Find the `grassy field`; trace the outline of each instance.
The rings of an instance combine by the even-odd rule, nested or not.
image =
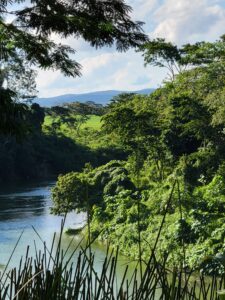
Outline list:
[[[91,128],[95,130],[100,130],[101,126],[101,117],[96,115],[91,115],[89,120],[87,120],[87,122],[81,126],[81,129],[87,128]]]
[[[82,123],[81,129],[87,128],[91,128],[95,130],[100,130],[101,126],[101,117],[96,115],[91,115],[89,119],[83,124]],[[44,126],[51,126],[53,122],[53,118],[50,116],[46,116],[44,122]],[[63,128],[64,129],[68,126],[64,125]],[[57,118],[58,120],[60,119],[58,118]]]
[[[46,132],[55,132],[58,134],[63,135],[70,138],[76,142],[80,144],[85,145],[91,148],[95,149],[101,146],[102,141],[99,138],[100,131],[101,127],[101,117],[96,115],[90,115],[90,117],[86,122],[81,125],[79,131],[77,131],[76,125],[74,128],[70,128],[66,125],[68,124],[62,123],[60,125],[60,117],[58,117],[46,116],[44,122],[43,127],[43,131]],[[57,126],[53,123],[57,123],[58,122]]]

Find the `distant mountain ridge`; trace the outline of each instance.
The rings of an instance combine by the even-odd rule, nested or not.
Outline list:
[[[64,104],[62,103],[80,102],[84,103],[88,101],[92,101],[98,104],[100,104],[105,105],[109,103],[112,98],[122,93],[131,93],[144,94],[148,94],[152,93],[155,89],[142,89],[144,90],[132,91],[122,91],[116,90],[100,91],[87,93],[79,94],[67,94],[53,97],[45,98],[35,98],[33,102],[37,103],[41,106],[46,107],[50,107],[60,105]]]

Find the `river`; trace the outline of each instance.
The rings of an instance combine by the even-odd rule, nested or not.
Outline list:
[[[51,193],[51,189],[54,185],[54,182],[35,182],[33,183],[17,184],[2,186],[0,188],[0,270],[4,268],[7,263],[20,235],[23,232],[22,236],[10,261],[10,267],[18,266],[21,256],[24,256],[28,245],[30,246],[30,255],[34,255],[35,252],[34,241],[39,249],[43,249],[43,244],[35,231],[37,231],[43,240],[46,241],[48,246],[50,245],[55,231],[59,237],[62,217],[56,216],[50,214],[50,207],[52,206]],[[99,243],[95,243],[93,246],[93,251],[95,254],[97,271],[101,269],[102,263],[105,257],[106,250],[104,246]],[[70,213],[67,217],[66,221],[65,228],[72,226],[80,226],[85,223],[85,214]],[[126,262],[126,258],[120,257],[121,266],[118,266],[119,276],[123,274],[124,266]],[[71,241],[72,237],[64,234],[62,239],[65,246]],[[76,247],[81,238],[79,236],[74,239],[72,247]]]

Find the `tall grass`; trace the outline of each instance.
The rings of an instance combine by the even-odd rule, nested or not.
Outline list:
[[[156,252],[157,246],[167,213],[167,208],[165,210],[155,243],[147,262],[141,259],[132,271],[132,276],[128,278],[128,265],[123,273],[119,282],[117,268],[119,262],[118,259],[118,249],[108,249],[100,271],[96,271],[95,255],[91,252],[91,244],[93,241],[88,240],[87,246],[82,246],[81,242],[74,250],[72,247],[72,240],[65,250],[62,246],[62,240],[64,221],[62,223],[59,239],[54,235],[50,248],[48,248],[43,240],[43,250],[36,249],[35,256],[30,256],[28,247],[25,257],[20,261],[19,266],[9,270],[9,261],[0,277],[0,300],[9,299],[25,300],[36,299],[56,300],[61,299],[76,300],[98,300],[102,299],[115,300],[149,300],[176,300],[180,299],[187,300],[205,299],[214,300],[224,299],[225,276],[206,278],[201,274],[196,277],[191,271],[187,272],[183,267],[182,261],[179,266],[169,269],[167,266],[167,257],[160,261],[157,259]],[[167,207],[169,207],[175,185],[167,202]],[[142,264],[143,272],[142,276],[140,276],[140,263]],[[34,230],[40,239],[39,233]],[[77,259],[73,262],[76,253]]]
[[[138,268],[134,269],[131,279],[127,279],[128,265],[119,283],[117,279],[118,249],[114,251],[108,250],[106,255],[100,272],[96,272],[95,267],[95,257],[93,254],[89,257],[88,249],[81,246],[73,250],[69,257],[66,255],[71,245],[65,250],[62,249],[62,230],[61,236],[58,241],[54,236],[50,250],[44,242],[42,251],[36,251],[35,257],[29,257],[29,247],[24,260],[21,259],[19,266],[8,271],[1,277],[0,284],[0,299],[16,299],[20,300],[24,299],[72,299],[82,300],[101,299],[139,300],[148,299],[163,299],[167,300],[186,299],[211,299],[209,300],[219,299],[220,295],[216,292],[224,287],[225,277],[218,278],[214,277],[207,281],[202,274],[193,281],[192,274],[185,274],[184,270],[175,268],[171,270],[167,269],[167,258],[160,262],[156,258],[153,252],[150,258],[146,264],[143,276],[140,278],[138,274]],[[76,251],[80,252],[79,253],[75,264],[71,261]]]

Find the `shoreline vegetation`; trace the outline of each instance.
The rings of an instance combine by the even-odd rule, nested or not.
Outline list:
[[[99,135],[101,125],[100,119],[104,109],[101,105],[76,103],[69,104],[64,107],[54,107],[46,109],[34,103],[29,108],[27,112],[27,121],[28,131],[26,137],[19,139],[14,136],[8,135],[0,135],[0,144],[1,148],[0,155],[0,162],[1,166],[0,173],[0,183],[8,183],[18,181],[57,178],[58,174],[64,174],[71,171],[81,171],[87,161],[94,166],[98,166],[116,158],[119,159],[124,159],[126,155],[121,147],[103,141],[99,143],[100,139]]]
[[[62,222],[59,239],[54,235],[51,246],[48,248],[34,227],[34,232],[43,244],[43,250],[36,248],[36,257],[29,257],[29,246],[26,254],[21,260],[19,266],[12,269],[8,269],[8,265],[20,239],[20,237],[7,264],[2,272],[0,272],[0,293],[1,299],[51,299],[84,300],[93,299],[97,300],[106,299],[129,300],[127,299],[139,300],[143,299],[148,300],[164,299],[168,300],[185,299],[190,300],[201,299],[220,300],[224,299],[225,293],[225,280],[224,275],[220,276],[205,277],[204,274],[195,275],[192,270],[187,270],[181,263],[179,267],[167,268],[167,257],[159,261],[155,252],[157,245],[165,219],[163,217],[154,246],[148,260],[138,261],[131,277],[127,278],[128,266],[127,264],[119,282],[117,278],[117,270],[119,249],[115,246],[113,249],[109,246],[100,271],[96,272],[95,267],[95,256],[92,252],[91,246],[94,241],[87,239],[86,247],[82,245],[82,240],[74,250],[73,245],[73,239],[65,249],[62,244],[62,238],[65,219]],[[76,260],[74,262],[74,255],[78,253]]]
[[[150,95],[122,94],[114,98],[102,113],[101,127],[95,134],[91,131],[79,131],[81,140],[87,140],[90,147],[106,145],[112,149],[122,149],[126,157],[122,159],[113,159],[96,167],[89,163],[79,172],[71,172],[59,177],[55,187],[52,192],[53,200],[53,213],[57,214],[66,213],[71,210],[86,211],[89,219],[89,235],[104,241],[109,239],[113,244],[117,245],[122,253],[135,259],[148,259],[149,251],[153,247],[168,198],[173,189],[171,201],[167,208],[166,223],[162,230],[156,252],[158,259],[168,255],[167,264],[172,265],[179,265],[185,251],[185,267],[190,270],[195,269],[209,275],[220,275],[224,273],[225,250],[225,154],[225,140],[224,131],[225,125],[224,100],[225,67],[222,52],[225,48],[225,40],[222,36],[218,41],[211,43],[204,42],[178,47],[161,39],[148,42],[142,50],[146,64],[158,64],[162,67],[170,63],[173,67],[180,66],[180,71],[170,78]]]
[[[70,1],[5,0],[0,3],[0,183],[23,179],[28,180],[58,176],[58,180],[52,191],[53,206],[51,212],[57,215],[64,215],[74,210],[87,213],[86,239],[88,245],[73,250],[70,258],[65,257],[70,245],[64,251],[62,243],[63,223],[58,243],[55,235],[49,250],[43,241],[43,251],[37,249],[34,257],[29,257],[29,247],[18,268],[8,270],[8,263],[0,276],[0,299],[16,299],[20,300],[37,299],[67,299],[90,300],[95,299],[176,300],[217,300],[225,298],[225,90],[225,34],[213,42],[204,41],[178,46],[161,38],[151,39],[143,32],[143,22],[131,20],[132,9],[123,1],[88,1],[84,0]],[[80,76],[81,66],[74,58],[75,49],[52,40],[53,35],[64,39],[69,37],[82,38],[93,47],[98,48],[115,46],[116,51],[126,51],[132,47],[143,56],[145,66],[154,66],[167,70],[167,77],[159,88],[149,95],[126,93],[118,95],[105,107],[92,102],[84,103],[74,102],[48,108],[44,108],[35,103],[29,104],[36,94],[36,67],[61,71],[64,75],[73,77]],[[135,260],[138,264],[129,282],[126,277],[126,268],[121,284],[117,283],[116,268],[119,251]],[[109,246],[100,274],[95,269],[91,243],[97,239],[115,247],[114,253]],[[79,250],[76,263],[72,264],[72,256]],[[193,282],[191,274],[199,274]]]

